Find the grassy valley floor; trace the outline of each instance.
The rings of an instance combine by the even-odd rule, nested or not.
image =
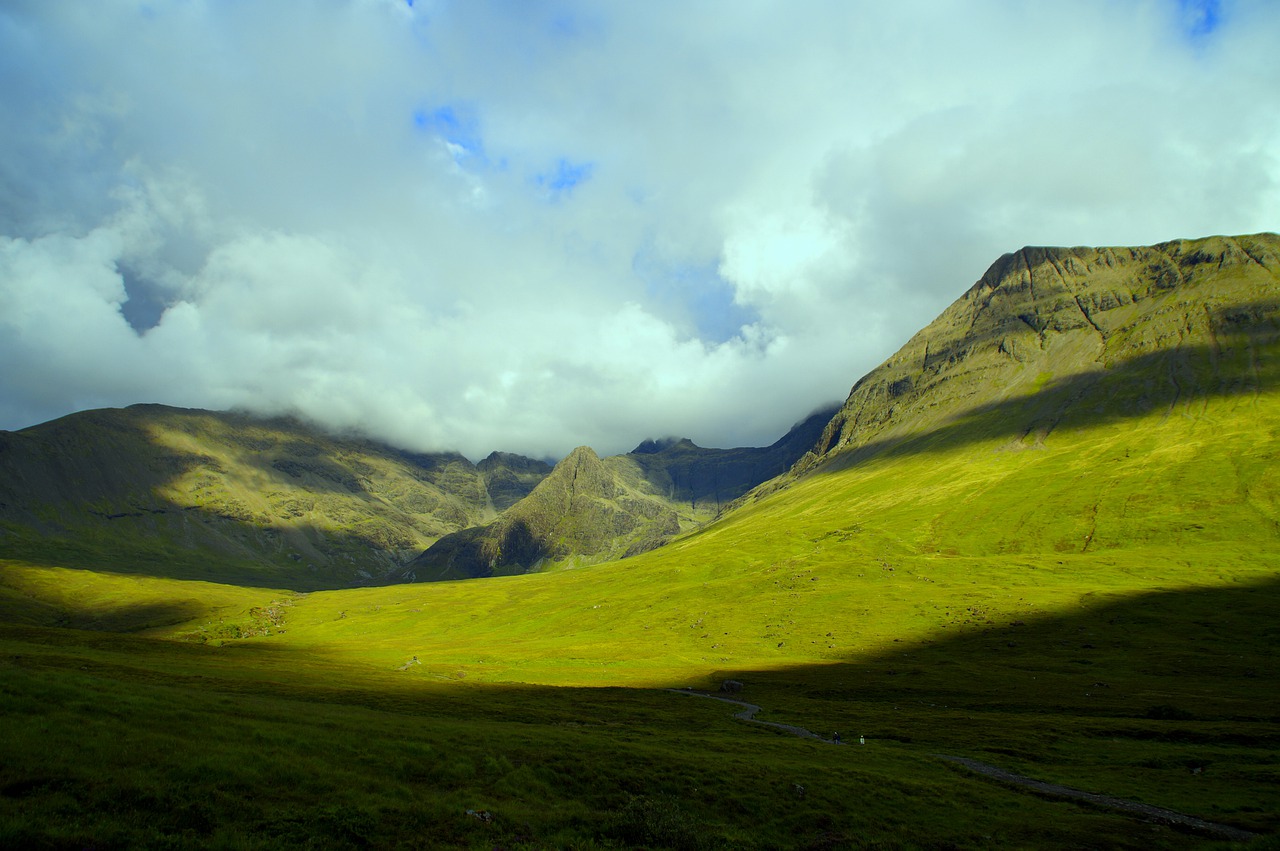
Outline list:
[[[315,592],[222,586],[7,562],[0,567],[0,714],[0,845],[40,848],[141,847],[1168,848],[1227,844],[1070,801],[1044,799],[973,774],[937,755],[970,757],[1034,778],[1168,808],[1261,834],[1258,847],[1275,847],[1280,824],[1280,625],[1280,477],[1276,476],[1280,419],[1273,395],[1255,392],[1182,398],[1172,407],[1122,418],[1081,413],[1032,438],[1006,431],[1007,409],[976,413],[960,427],[922,432],[861,463],[813,473],[660,550],[610,565],[490,580]],[[868,743],[839,748],[734,720],[732,708],[661,691],[673,687],[712,688],[733,678],[768,719]]]

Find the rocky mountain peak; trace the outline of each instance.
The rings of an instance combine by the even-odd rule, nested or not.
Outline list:
[[[1047,387],[1064,387],[1072,376],[1100,377],[1115,366],[1159,353],[1173,360],[1163,368],[1165,377],[1200,346],[1221,346],[1223,335],[1239,332],[1241,324],[1227,319],[1242,310],[1259,323],[1276,310],[1276,286],[1280,269],[1280,238],[1271,233],[1248,236],[1181,240],[1138,248],[1063,248],[1029,247],[1001,256],[966,293],[885,362],[859,381],[825,430],[815,450],[798,465],[801,472],[855,449],[861,455],[909,437],[942,432],[946,421],[1017,398],[1035,396]],[[1055,401],[1058,410],[1032,416],[1026,434],[1044,432],[1061,419],[1071,399]]]

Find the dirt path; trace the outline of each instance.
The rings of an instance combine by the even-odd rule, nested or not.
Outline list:
[[[1000,782],[1026,789],[1043,796],[1081,801],[1100,807],[1138,815],[1147,820],[1187,829],[1193,832],[1239,842],[1254,839],[1258,835],[1239,828],[1207,821],[1191,816],[1140,802],[1098,794],[1037,780],[968,758],[941,754],[935,754],[937,758],[953,763]],[[733,715],[737,719],[777,729],[790,734],[831,744],[844,744],[823,737],[800,727],[755,719],[762,707],[744,701],[689,689],[666,689],[673,693],[716,700],[742,708]]]
[[[833,744],[842,744],[822,737],[812,732],[800,727],[773,722],[757,720],[754,716],[762,710],[760,706],[739,700],[708,693],[695,691],[690,689],[666,689],[672,693],[705,698],[716,700],[741,707],[741,711],[735,713],[734,718],[777,729],[802,738],[808,738]]]
[[[1234,841],[1242,842],[1256,838],[1257,834],[1234,827],[1211,822],[1170,810],[1139,802],[1099,794],[1041,781],[1017,774],[968,758],[939,754],[938,758],[957,764],[983,775],[1007,784],[1019,786],[1045,796],[1083,801],[1101,807],[1140,815],[1147,820],[1185,828],[1197,833],[1207,834]]]

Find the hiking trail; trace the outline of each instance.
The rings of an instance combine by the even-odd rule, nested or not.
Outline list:
[[[1233,841],[1242,842],[1256,838],[1257,834],[1236,827],[1216,823],[1141,802],[1099,794],[1038,780],[969,758],[943,754],[933,754],[937,758],[961,766],[971,771],[1005,784],[1019,787],[1043,796],[1079,801],[1103,808],[1138,815],[1147,820]],[[745,701],[690,689],[665,689],[676,694],[706,698],[730,704],[742,708],[733,715],[736,719],[773,728],[789,734],[830,744],[843,745],[849,743],[833,741],[801,727],[774,722],[758,720],[755,716],[763,710],[760,706]]]

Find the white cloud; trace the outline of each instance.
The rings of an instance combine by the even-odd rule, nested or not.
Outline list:
[[[686,434],[707,445],[766,444],[819,402],[832,401],[974,281],[997,255],[1025,244],[1122,244],[1280,228],[1280,9],[1261,0],[1224,2],[1211,17],[1174,0],[864,4],[818,0],[788,4],[507,4],[341,0],[311,5],[112,1],[94,5],[8,3],[0,19],[0,329],[0,427],[16,428],[87,406],[139,402],[299,411],[336,427],[359,428],[408,447],[560,455],[579,442],[616,453],[653,434]]]

